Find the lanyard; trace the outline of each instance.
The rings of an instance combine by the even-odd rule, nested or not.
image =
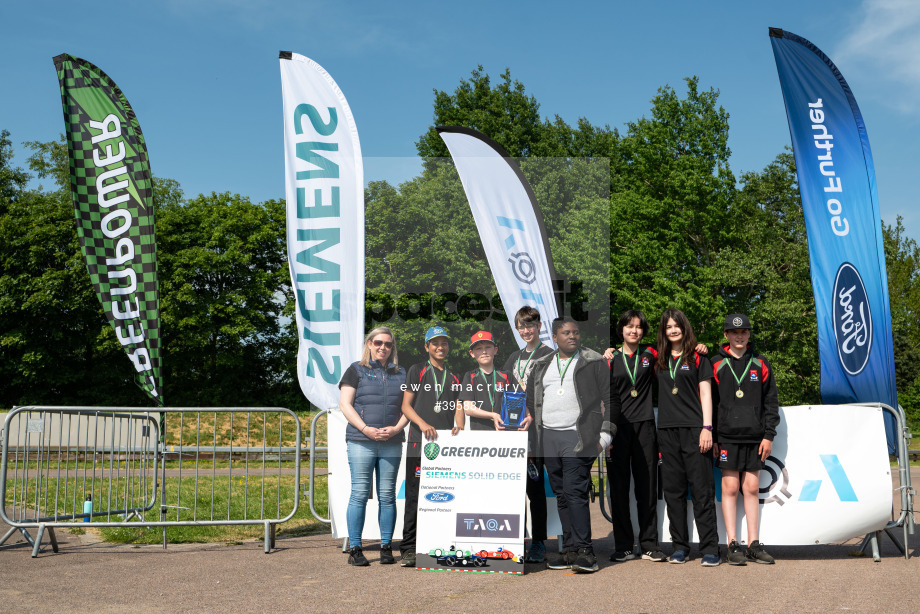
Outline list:
[[[752,355],[748,362],[747,366],[743,369],[740,377],[736,376],[732,364],[731,359],[729,359],[728,365],[733,376],[735,380],[738,385],[738,390],[736,394],[739,398],[743,397],[743,392],[741,392],[742,381],[745,373],[749,368],[753,361],[754,357]]]
[[[523,356],[523,350],[517,360],[516,369],[518,376],[520,382],[523,383],[524,376],[530,361],[537,350],[540,346],[538,345],[529,355],[523,369],[520,368],[521,357]]]
[[[626,359],[626,355],[625,346],[621,351],[622,353],[623,362],[626,368],[626,371],[630,379],[633,388],[635,388],[636,376],[637,371],[638,361],[639,348],[637,347],[635,354],[634,352],[635,358],[632,372],[630,372],[628,363]]]
[[[677,359],[672,366],[669,360],[669,370],[672,380],[676,384],[676,378],[677,368],[681,361],[682,355],[677,357]],[[671,357],[672,360],[675,357]]]
[[[564,382],[564,378],[571,363],[573,359],[577,356],[577,352],[567,360],[564,369],[561,366],[561,360],[560,362],[558,352],[556,358],[557,366],[557,370],[560,376],[560,389]]]
[[[429,360],[428,364],[432,369],[432,373],[434,378],[436,397],[436,403],[439,402],[440,397],[443,393],[446,381],[448,368],[447,370],[446,363],[443,370],[444,372],[439,389],[436,373],[436,369]]]
[[[496,381],[495,371],[493,368],[492,375],[492,385],[490,389],[489,384],[484,372],[479,367],[479,372],[483,379],[486,384],[490,402],[490,407],[494,409],[494,405],[493,390],[494,390]]]

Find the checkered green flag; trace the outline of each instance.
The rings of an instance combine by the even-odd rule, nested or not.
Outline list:
[[[144,138],[134,112],[120,89],[104,72],[90,62],[64,54],[53,58],[60,83],[69,152],[72,192],[79,238],[92,283],[108,320],[136,370],[136,383],[161,406],[159,304],[153,195],[150,169]]]

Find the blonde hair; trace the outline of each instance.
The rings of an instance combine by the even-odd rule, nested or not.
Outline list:
[[[362,366],[370,367],[371,357],[371,349],[368,343],[376,336],[382,334],[386,334],[390,336],[393,343],[392,350],[388,360],[394,364],[398,365],[397,349],[395,336],[391,329],[387,327],[380,326],[375,328],[368,333],[364,341],[362,356],[359,362]]]

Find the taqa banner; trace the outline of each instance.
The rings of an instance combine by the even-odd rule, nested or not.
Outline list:
[[[108,321],[135,368],[135,381],[157,404],[163,405],[160,368],[160,324],[154,206],[150,168],[145,142],[138,120],[122,91],[103,71],[88,61],[64,54],[53,58],[60,85],[70,165],[71,187],[79,239],[92,284]]]
[[[527,432],[507,432],[464,430],[453,437],[449,431],[439,431],[437,440],[425,443],[422,456],[418,506],[417,567],[423,569],[518,574],[523,573],[525,492],[527,475]]]
[[[312,404],[322,410],[338,406],[339,393],[337,385],[345,368],[360,357],[364,330],[364,222],[363,166],[357,130],[347,101],[332,77],[313,60],[290,52],[280,52],[280,63],[282,81],[288,260],[295,298],[299,348],[297,362],[298,378],[302,391]]]
[[[521,307],[529,305],[541,312],[542,327],[539,338],[548,345],[555,348],[549,327],[558,314],[553,291],[554,269],[542,216],[532,190],[517,164],[501,146],[477,131],[460,127],[437,127],[438,132],[450,151],[462,183],[504,308],[519,346],[525,346],[514,325],[514,316]]]
[[[898,408],[897,400],[888,287],[874,166],[864,121],[850,87],[832,61],[810,41],[777,28],[769,29],[789,123],[808,238],[811,272],[816,308],[821,368],[821,393],[824,403],[879,402]],[[887,418],[889,451],[894,452],[895,427],[893,418]]]
[[[772,452],[760,474],[760,516],[759,539],[767,545],[805,545],[838,543],[885,528],[891,517],[892,503],[892,481],[882,409],[877,407],[847,406],[795,406],[780,408],[781,421],[774,442]],[[716,504],[720,543],[726,543],[721,503],[721,471],[715,467]],[[665,503],[660,493],[658,507],[661,541],[670,541],[670,536]],[[737,535],[739,542],[748,540],[742,497],[739,493]],[[693,522],[693,540],[699,539]],[[688,505],[688,517],[693,518],[692,506]]]

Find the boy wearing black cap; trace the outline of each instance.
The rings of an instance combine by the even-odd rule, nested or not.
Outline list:
[[[772,366],[764,356],[755,352],[750,342],[751,326],[749,319],[744,314],[731,314],[726,317],[724,329],[726,341],[713,364],[714,382],[715,425],[717,434],[713,447],[718,451],[718,464],[722,471],[722,507],[728,545],[727,563],[734,565],[745,565],[747,561],[772,565],[775,559],[765,552],[758,538],[760,504],[759,493],[759,473],[772,450],[772,443],[779,423],[778,398]],[[749,546],[745,549],[737,543],[737,503],[739,488],[743,494]]]
[[[435,326],[428,329],[425,336],[425,348],[429,357],[428,361],[413,365],[407,373],[402,408],[403,415],[410,421],[409,440],[407,446],[407,458],[405,468],[405,502],[403,526],[403,536],[400,546],[402,567],[415,567],[416,557],[415,544],[420,476],[420,457],[423,444],[422,435],[429,441],[437,439],[437,430],[452,429],[452,435],[463,429],[465,424],[465,417],[458,399],[459,379],[447,367],[445,362],[449,352],[449,339],[447,331],[443,327]]]

